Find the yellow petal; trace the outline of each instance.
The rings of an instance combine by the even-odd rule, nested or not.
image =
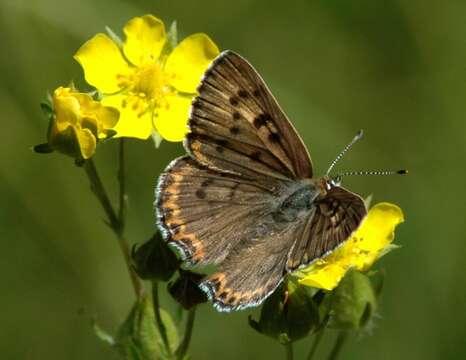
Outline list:
[[[131,63],[137,66],[156,61],[159,57],[163,47],[166,41],[166,37],[164,23],[160,20],[152,15],[143,15],[145,16],[132,18],[124,27],[124,32],[126,36],[126,40],[123,47],[124,53]]]
[[[78,100],[74,97],[69,88],[59,87],[54,91],[53,100],[53,106],[55,117],[55,121],[58,131],[62,131],[66,129],[70,124],[75,126],[79,123],[80,119],[80,104]]]
[[[114,127],[118,121],[119,117],[119,111],[113,107],[105,106],[99,101],[94,101],[88,94],[80,93],[74,93],[73,95],[79,102],[81,106],[81,112],[84,117],[91,117],[95,119],[98,128],[99,134],[99,138],[107,137],[103,130],[109,129]]]
[[[182,141],[188,131],[187,124],[190,106],[192,98],[173,95],[165,97],[166,104],[160,108],[158,108],[154,120],[154,126],[155,128],[162,138],[173,142]]]
[[[151,135],[152,129],[152,124],[150,110],[141,115],[139,114],[137,109],[135,110],[128,101],[128,97],[125,95],[115,95],[106,97],[102,100],[102,104],[106,106],[112,107],[118,110],[120,114],[119,120],[113,129],[118,133],[114,137],[132,137],[142,139],[146,139]]]
[[[396,226],[404,221],[403,211],[396,205],[388,203],[378,203],[370,209],[366,217],[358,230],[356,231],[355,236],[359,241],[358,245],[362,250],[371,251],[377,251],[389,244],[394,238],[394,231]]]
[[[96,145],[96,139],[93,135],[91,131],[88,129],[82,129],[78,131],[77,132],[77,137],[81,153],[83,159],[87,159],[91,157],[95,151]]]
[[[99,33],[81,46],[74,56],[74,57],[83,68],[86,81],[91,85],[95,87],[104,93],[113,93],[120,90],[119,82],[119,78],[126,75],[131,71],[118,46],[105,34]]]
[[[205,34],[199,33],[190,36],[183,40],[173,51],[168,58],[165,67],[165,71],[171,78],[170,82],[174,87],[180,91],[190,93],[195,93],[197,87],[203,74],[212,61],[219,54],[219,50],[215,43]]]
[[[329,264],[323,267],[320,267],[314,271],[309,273],[304,277],[298,280],[299,283],[303,285],[329,290],[335,288],[343,277],[347,269],[336,262],[335,264]]]
[[[367,216],[360,227],[354,235],[356,239],[358,246],[362,253],[366,255],[363,264],[357,264],[358,270],[365,270],[369,268],[386,246],[392,242],[394,238],[394,233],[396,226],[404,221],[403,211],[396,205],[388,203],[379,203],[370,209]]]

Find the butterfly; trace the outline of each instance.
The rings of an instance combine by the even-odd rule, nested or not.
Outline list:
[[[286,275],[321,258],[342,244],[358,227],[368,211],[361,197],[339,186],[339,182],[327,175],[315,178],[310,156],[301,139],[260,76],[246,60],[232,51],[225,51],[216,58],[203,76],[198,89],[199,95],[193,99],[188,124],[190,131],[185,138],[184,146],[188,154],[172,161],[159,178],[156,193],[156,208],[159,227],[171,245],[178,249],[183,260],[189,265],[217,265],[217,271],[203,279],[199,285],[218,311],[237,310],[259,305],[278,287]]]

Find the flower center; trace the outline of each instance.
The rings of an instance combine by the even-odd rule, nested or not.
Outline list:
[[[127,89],[125,99],[123,102],[122,107],[130,107],[136,112],[138,117],[140,117],[148,111],[152,111],[156,107],[164,106],[166,96],[174,92],[174,90],[169,84],[168,77],[159,64],[155,63],[151,63],[138,68],[130,75],[126,76],[122,75],[118,76],[119,86]]]

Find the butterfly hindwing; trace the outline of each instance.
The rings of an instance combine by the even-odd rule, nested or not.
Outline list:
[[[304,227],[302,223],[298,222],[278,229],[273,226],[267,228],[260,238],[253,238],[238,244],[219,267],[218,271],[203,281],[200,286],[207,294],[219,311],[228,311],[242,309],[260,304],[270,294],[274,291],[284,278],[288,252]]]
[[[312,166],[308,152],[294,128],[259,75],[247,61],[232,51],[225,51],[217,58],[206,72],[198,89],[200,95],[194,99],[189,120],[190,133],[187,138],[186,145],[187,149],[197,160],[206,165],[231,172],[242,173],[255,168],[262,174],[284,178],[302,179],[312,176]]]
[[[366,207],[361,197],[340,187],[337,186],[330,189],[327,193],[325,197],[316,201],[307,222],[303,236],[298,240],[289,254],[287,265],[287,269],[291,271],[322,257],[340,245],[351,236],[352,233],[356,230],[367,213]]]
[[[257,219],[265,215],[275,199],[274,188],[278,185],[270,180],[266,182],[256,181],[250,181],[231,174],[218,172],[199,164],[189,157],[183,157],[175,160],[160,177],[157,192],[157,209],[160,226],[168,237],[169,242],[180,250],[184,260],[192,264],[207,264],[221,262],[237,243],[252,236],[257,226]]]

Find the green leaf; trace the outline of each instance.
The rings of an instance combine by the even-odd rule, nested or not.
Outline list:
[[[118,47],[122,48],[123,46],[123,42],[121,38],[108,26],[105,26],[105,29],[107,33],[113,42],[115,42],[118,46]]]
[[[153,130],[151,134],[152,139],[154,143],[156,149],[158,149],[163,140],[163,139],[157,131]]]
[[[53,150],[48,143],[43,143],[41,144],[35,145],[33,148],[34,152],[42,154],[45,154],[53,152]]]
[[[43,113],[47,118],[48,120],[52,117],[53,113],[53,110],[51,105],[50,104],[50,103],[45,102],[41,102],[40,105],[41,109]]]
[[[176,47],[178,43],[178,39],[177,24],[176,20],[171,23],[167,36],[168,42],[170,45],[172,50]]]
[[[150,296],[144,295],[142,299],[136,302],[125,321],[121,326],[115,338],[115,347],[122,356],[128,360],[146,360],[167,359],[168,356],[166,352],[159,332],[155,324],[155,319],[152,300]],[[161,316],[166,328],[167,335],[171,348],[174,349],[178,344],[178,333],[170,315],[161,308]]]
[[[115,341],[113,337],[99,326],[95,318],[93,318],[92,321],[92,327],[96,336],[102,341],[107,344],[113,346],[115,345]]]

